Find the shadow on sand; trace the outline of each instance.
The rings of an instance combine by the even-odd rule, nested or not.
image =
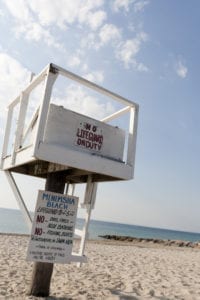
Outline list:
[[[73,300],[73,298],[69,297],[60,297],[51,296],[47,297],[41,299],[48,300]]]
[[[136,300],[149,299],[166,300],[170,300],[170,299],[164,296],[158,296],[160,297],[156,296],[150,295],[148,296],[150,297],[144,298],[141,296],[133,296],[125,294],[122,292],[118,290],[113,290],[113,289],[111,290],[110,288],[110,292],[114,295],[120,297],[117,299],[122,300]]]

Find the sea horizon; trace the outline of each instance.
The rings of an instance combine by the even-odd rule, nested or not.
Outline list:
[[[142,238],[146,239],[150,238],[166,240],[184,240],[194,242],[200,241],[200,233],[180,230],[155,227],[123,223],[120,222],[91,219],[89,227],[89,239],[101,239],[100,236],[107,235],[132,236],[130,237]],[[23,217],[22,213],[19,209],[9,208],[4,208],[0,207],[0,233],[29,234],[31,233],[27,226]],[[80,229],[82,228],[85,220],[81,218],[77,218],[76,227]],[[35,213],[29,212],[33,215]]]

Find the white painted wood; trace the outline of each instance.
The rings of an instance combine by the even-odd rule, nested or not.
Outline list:
[[[111,121],[116,118],[119,117],[124,114],[128,112],[129,112],[131,107],[129,106],[126,107],[114,113],[109,116],[106,117],[100,120],[103,122],[107,122]]]
[[[30,119],[30,121],[28,125],[26,127],[23,134],[22,139],[22,145],[23,145],[31,131],[33,130],[33,126],[37,119],[39,112],[39,107],[37,107],[37,108]]]
[[[34,153],[39,146],[39,145],[43,140],[43,139],[45,128],[49,106],[50,99],[53,86],[54,83],[57,77],[58,76],[50,72],[50,69],[48,69],[48,71],[46,75],[45,83],[44,94],[41,103],[40,107],[39,112],[38,118],[36,126],[36,135],[34,143],[33,142],[34,148]]]
[[[14,164],[16,156],[16,151],[20,148],[22,140],[23,130],[25,121],[26,111],[27,111],[28,99],[29,95],[22,92],[20,98],[20,104],[19,113],[17,121],[17,126],[15,136],[15,140],[13,148],[12,159],[12,164]]]
[[[10,135],[11,126],[12,120],[13,110],[11,107],[9,110],[8,108],[7,118],[6,127],[5,131],[3,147],[1,159],[1,168],[3,168],[3,161],[8,154],[8,147]]]
[[[68,194],[69,192],[69,185],[70,185],[68,181],[65,185],[65,192],[63,193]]]
[[[33,121],[31,121],[27,129],[23,131],[23,138],[21,133],[17,134],[17,138],[15,142],[15,151],[16,159],[14,165],[10,164],[10,158],[2,159],[2,168],[7,168],[23,164],[28,163],[28,159],[27,155],[30,154],[30,162],[36,159],[40,159],[79,169],[86,170],[108,176],[112,176],[113,178],[127,180],[133,178],[133,172],[129,169],[134,167],[135,146],[136,132],[136,121],[137,117],[138,105],[122,97],[84,79],[55,65],[50,64],[37,76],[33,79],[29,86],[24,89],[24,93],[28,94],[39,84],[45,79],[44,96],[40,104],[39,116],[35,115]],[[68,124],[57,119],[59,126],[50,126],[54,122],[47,123],[47,118],[52,87],[58,74],[63,75],[103,94],[106,95],[127,106],[102,120],[105,122],[114,119],[131,110],[132,114],[130,121],[130,129],[128,140],[128,153],[124,155],[124,143],[117,139],[120,129],[114,128],[117,133],[117,138],[114,133],[108,135],[107,143],[102,147],[101,151],[94,151],[96,148],[91,151],[86,147],[86,144],[76,145],[72,137],[69,142],[68,135]],[[19,149],[20,141],[22,145],[30,131],[33,137],[32,144],[33,144],[32,150],[23,149]],[[9,106],[12,110],[19,101],[19,96]],[[6,146],[8,139],[8,134],[5,139],[4,150],[7,150]],[[119,164],[118,160],[122,160],[126,156],[126,162]],[[17,131],[22,131],[23,124],[20,120],[21,128]],[[114,141],[116,137],[117,142],[111,142],[112,135]],[[58,108],[58,111],[67,111],[62,108]],[[93,121],[102,123],[102,122],[92,119]],[[76,120],[77,121],[81,115],[79,114]],[[85,157],[85,152],[89,155]],[[61,133],[58,134],[58,128]],[[48,140],[44,140],[47,136]],[[20,150],[28,150],[23,152]],[[65,146],[67,149],[63,149]]]
[[[94,209],[96,200],[96,196],[97,192],[98,184],[97,182],[93,182],[92,185],[91,201],[91,208]]]
[[[24,165],[22,164],[31,163],[33,161],[37,160],[36,159],[33,155],[33,147],[31,146],[18,150],[17,153],[15,161],[15,166]],[[2,164],[2,168],[3,170],[7,170],[11,168],[13,168],[12,162],[12,158],[11,155],[3,159]]]
[[[83,235],[83,234],[82,230],[75,228],[75,235],[76,235],[80,237],[84,236]]]
[[[128,143],[127,160],[127,164],[129,164],[132,168],[132,173],[134,170],[135,155],[136,149],[136,142],[137,134],[138,116],[138,107],[132,107],[130,111],[129,134]]]
[[[91,204],[90,200],[91,202],[92,190],[92,186],[93,188],[92,183],[92,175],[88,175],[88,177],[86,187],[84,201],[84,202],[82,203],[91,205]]]
[[[71,184],[72,188],[72,195],[76,194],[75,193],[75,184]]]
[[[28,94],[30,94],[33,89],[37,87],[40,83],[44,81],[46,77],[46,75],[49,69],[49,65],[45,67],[38,75],[33,77],[31,83],[27,85],[27,86],[23,91]]]
[[[11,172],[7,171],[5,171],[5,174],[7,178],[12,190],[16,200],[19,206],[19,207],[23,214],[23,216],[29,229],[31,230],[32,226],[32,219],[24,201],[20,192],[15,181],[13,176],[12,176]]]
[[[94,155],[90,155],[88,160],[88,154],[83,152],[75,151],[61,147],[57,145],[50,145],[45,143],[41,143],[35,155],[39,159],[57,163],[71,167],[89,171],[90,172],[94,172],[99,174],[111,176],[117,179],[127,180],[132,178],[132,166],[130,166],[120,162],[108,159]]]
[[[30,84],[23,90],[25,93],[29,93],[39,84],[43,81],[46,75],[46,74],[50,67],[54,68],[54,71],[58,74],[60,74],[73,80],[96,91],[109,97],[123,104],[124,105],[134,106],[138,106],[138,104],[121,96],[106,89],[83,78],[77,75],[58,66],[54,64],[50,64],[44,68],[37,76],[33,77],[31,84]],[[20,100],[20,99],[19,95],[13,102],[9,104],[10,107],[14,107]],[[32,79],[32,75],[31,73],[31,77]]]
[[[69,194],[73,196],[74,196],[75,188],[75,184],[72,184],[68,182],[66,185],[65,194]]]
[[[44,142],[49,144],[49,147],[52,144],[67,148],[73,149],[76,151],[86,152],[88,153],[122,161],[123,159],[124,148],[125,138],[125,132],[121,129],[115,127],[85,116],[62,107],[51,104],[50,106],[46,128],[44,136]]]
[[[34,77],[35,77],[35,73],[31,72],[30,77],[30,81],[31,83]]]
[[[46,66],[37,76],[36,76],[32,79],[31,83],[28,84],[26,88],[21,92],[23,92],[27,94],[31,94],[29,93],[40,84],[45,78],[47,71],[48,73],[49,67],[51,65]],[[12,108],[18,104],[20,100],[20,95],[16,97],[14,101],[11,102],[8,106],[8,108]]]
[[[72,255],[70,257],[70,261],[73,262],[83,263],[87,263],[87,257],[84,255],[80,255],[76,253],[72,252]]]
[[[18,96],[9,104],[7,108],[9,109],[13,109],[20,101],[20,95]]]
[[[86,240],[88,236],[88,231],[90,219],[91,215],[92,207],[93,206],[89,205],[86,211],[86,214],[84,226],[82,230],[82,237],[80,242],[79,251],[78,253],[81,257],[84,253],[85,249]],[[81,267],[81,263],[79,262],[77,265],[77,267]]]
[[[97,184],[96,182],[92,182],[92,175],[88,175],[88,177],[85,193],[84,201],[83,203],[87,209],[88,209],[90,205],[93,210],[94,208],[95,202],[97,190]]]

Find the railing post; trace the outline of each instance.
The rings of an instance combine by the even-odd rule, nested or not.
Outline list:
[[[135,157],[136,147],[137,130],[138,120],[138,113],[139,107],[137,106],[135,106],[130,108],[130,113],[129,130],[128,142],[127,159],[127,164],[132,167],[134,166]],[[134,171],[133,169],[132,171]]]
[[[58,74],[52,71],[51,66],[50,64],[49,67],[47,71],[44,87],[44,93],[43,97],[39,110],[39,114],[37,123],[36,134],[35,140],[33,144],[34,144],[34,154],[36,153],[38,148],[41,141],[43,141],[44,134],[46,122],[47,120],[47,116],[49,108],[50,99],[52,91],[52,89]]]
[[[80,245],[79,250],[79,255],[82,256],[84,252],[85,248],[86,240],[88,236],[88,231],[91,214],[92,210],[94,207],[94,205],[96,197],[97,188],[97,184],[96,182],[92,182],[92,175],[88,175],[88,178],[86,188],[84,202],[85,207],[86,205],[86,213],[85,222],[82,230],[81,237]],[[81,265],[80,261],[79,263],[78,261],[77,266],[80,267]]]
[[[8,152],[8,148],[10,136],[11,127],[13,112],[13,108],[10,108],[9,106],[8,110],[6,126],[4,140],[2,153],[1,162],[1,166],[0,166],[2,169],[3,165],[3,159],[7,156]]]
[[[25,118],[27,110],[29,96],[30,95],[23,92],[22,91],[20,98],[20,105],[18,118],[17,123],[17,127],[16,132],[15,139],[12,156],[12,164],[14,164],[15,163],[16,153],[19,148],[20,148],[22,139],[24,126],[25,122]]]

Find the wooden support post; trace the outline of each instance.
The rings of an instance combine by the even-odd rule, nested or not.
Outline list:
[[[28,294],[31,295],[39,297],[47,297],[49,296],[50,288],[50,283],[53,270],[53,263],[48,263],[36,262],[35,264],[34,262],[32,277],[30,288]],[[53,173],[49,173],[46,181],[45,190],[59,193],[63,193],[64,192],[65,184],[65,172],[55,172]]]

